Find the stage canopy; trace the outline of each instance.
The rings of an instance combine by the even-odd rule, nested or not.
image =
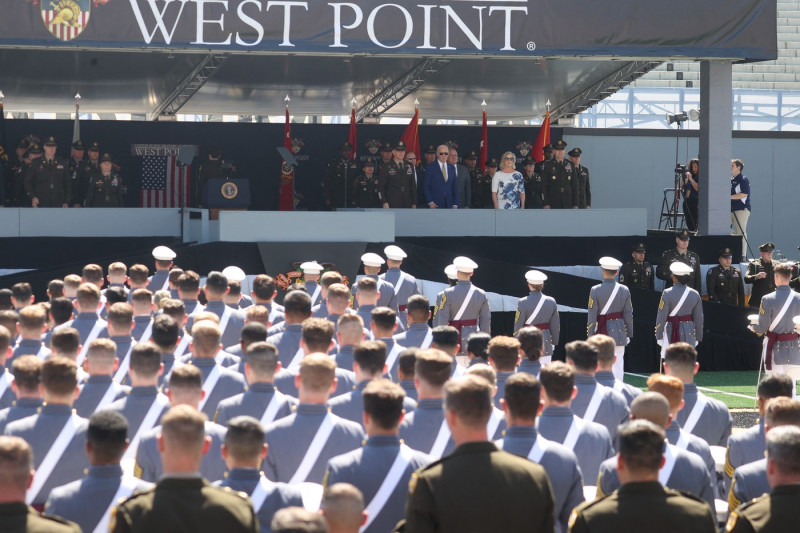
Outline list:
[[[746,61],[768,60],[777,57],[776,0],[617,0],[608,3],[591,0],[453,0],[431,3],[396,0],[392,3],[258,0],[18,0],[0,15],[0,67],[7,111],[71,112],[73,95],[80,91],[86,112],[146,114],[150,118],[179,113],[258,115],[282,114],[285,94],[291,95],[294,115],[347,115],[354,97],[359,115],[411,115],[417,98],[425,118],[474,120],[484,99],[492,120],[507,120],[542,116],[549,98],[556,116],[571,116],[629,83],[663,61],[671,58]]]

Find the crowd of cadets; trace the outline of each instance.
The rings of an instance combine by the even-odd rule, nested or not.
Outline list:
[[[451,286],[438,294],[432,317],[428,298],[417,293],[415,278],[400,269],[406,253],[396,246],[362,256],[365,274],[354,286],[354,300],[340,275],[312,261],[302,264],[305,282],[290,286],[280,306],[273,277],[255,275],[249,296],[240,289],[246,274],[236,266],[209,273],[202,289],[198,274],[173,265],[176,254],[162,245],[154,250],[155,273],[143,265],[110,264],[106,277],[98,264],[49,284],[47,303],[36,303],[29,283],[0,292],[0,434],[0,525],[17,524],[27,515],[28,532],[43,519],[46,531],[141,531],[171,527],[203,531],[290,531],[300,522],[317,531],[530,531],[712,531],[728,516],[728,531],[783,531],[800,473],[800,402],[791,399],[795,382],[784,373],[768,372],[758,385],[760,424],[731,436],[732,416],[724,404],[701,393],[696,386],[699,294],[690,287],[691,268],[678,260],[670,266],[672,286],[665,291],[658,315],[665,373],[649,377],[646,393],[621,381],[622,348],[633,334],[629,290],[614,280],[622,263],[612,258],[601,259],[604,281],[590,290],[589,339],[566,344],[566,362],[552,361],[552,347],[559,342],[557,304],[541,293],[547,276],[535,270],[525,275],[531,294],[520,300],[513,337],[490,335],[488,298],[469,281],[478,264],[459,256],[446,271]],[[777,337],[775,357],[792,356],[788,339]],[[747,504],[773,488],[773,502]],[[762,319],[753,328],[764,333]]]

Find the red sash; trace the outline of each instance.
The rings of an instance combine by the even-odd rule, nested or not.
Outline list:
[[[477,326],[478,322],[477,319],[472,319],[470,320],[457,320],[449,321],[449,325],[454,327],[458,329],[460,335],[461,335],[463,327],[470,326]]]
[[[607,321],[609,320],[620,319],[624,318],[621,312],[616,313],[611,313],[604,315],[598,315],[597,332],[599,334],[607,334]]]
[[[543,331],[545,330],[549,330],[550,328],[549,323],[544,323],[540,324],[533,324],[533,326]]]
[[[679,326],[680,322],[690,322],[694,319],[692,315],[683,315],[679,316],[671,316],[667,317],[668,323],[672,325],[670,340],[670,344],[680,341],[680,333]]]
[[[765,334],[768,340],[765,357],[765,366],[767,370],[772,370],[772,354],[774,346],[777,341],[790,341],[798,339],[798,334],[794,333],[783,333],[781,334],[769,331]]]

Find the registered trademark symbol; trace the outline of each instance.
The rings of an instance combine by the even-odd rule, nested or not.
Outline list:
[[[535,42],[531,41],[530,40],[527,44],[527,48],[529,51],[533,51],[536,49],[536,45]]]

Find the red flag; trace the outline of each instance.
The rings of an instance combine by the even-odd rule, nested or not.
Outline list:
[[[488,157],[488,137],[487,118],[487,114],[485,110],[482,113],[482,134],[480,146],[480,150],[478,164],[479,168],[484,172],[486,171],[486,164]]]
[[[356,111],[355,107],[351,107],[351,111],[350,126],[349,130],[348,141],[352,147],[350,156],[351,160],[356,158],[357,137],[356,132]]]
[[[279,211],[292,211],[294,207],[293,188],[294,168],[282,160],[281,171],[280,189],[279,200]],[[285,129],[283,143],[284,147],[291,152],[292,148],[291,128],[290,123],[289,110],[287,104],[285,116]]]
[[[544,154],[543,149],[545,145],[550,144],[550,113],[547,111],[545,118],[540,127],[532,152],[532,156],[536,162],[541,162],[544,158]]]
[[[400,140],[404,142],[407,148],[407,151],[413,151],[418,158],[420,155],[420,150],[418,132],[419,109],[415,108],[415,113],[406,129],[400,139]]]

